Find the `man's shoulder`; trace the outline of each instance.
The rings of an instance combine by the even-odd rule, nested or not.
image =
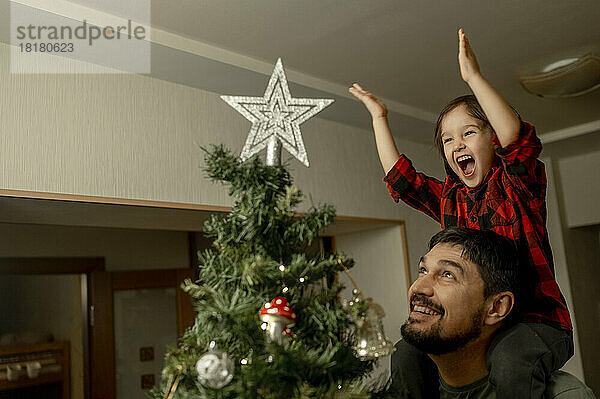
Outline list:
[[[551,399],[595,399],[596,397],[590,388],[588,387],[576,377],[571,374],[558,370],[553,373],[550,382],[547,387],[546,392],[546,398]]]
[[[558,370],[553,373],[549,384],[546,389],[544,399],[597,399],[593,391],[577,378],[571,374]],[[458,399],[467,398],[490,399],[496,399],[496,389],[488,380],[486,376],[484,378],[468,385],[461,387],[452,387],[446,384],[440,378],[440,397],[443,399]]]

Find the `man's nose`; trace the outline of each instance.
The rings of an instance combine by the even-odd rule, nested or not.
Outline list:
[[[432,278],[428,275],[421,275],[415,281],[410,288],[410,295],[417,294],[422,294],[428,296],[433,296],[434,292],[433,291],[433,283]]]

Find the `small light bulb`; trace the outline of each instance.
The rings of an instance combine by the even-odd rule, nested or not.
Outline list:
[[[282,291],[283,293],[287,293],[289,289],[288,287],[284,287]]]
[[[260,327],[262,330],[266,330],[267,328],[267,324],[268,323],[264,322],[260,325]]]
[[[241,359],[241,364],[244,365],[248,364],[248,360],[246,359]]]
[[[302,284],[305,280],[304,277],[300,277],[302,278],[299,278],[299,280]]]
[[[279,266],[279,270],[283,272],[284,270],[285,272],[285,267],[283,264]]]
[[[342,385],[338,385],[337,387],[339,391],[340,390],[342,389]]]

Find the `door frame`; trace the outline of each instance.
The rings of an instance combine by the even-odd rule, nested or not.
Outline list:
[[[182,335],[186,328],[194,324],[195,315],[190,296],[183,291],[180,286],[186,278],[195,279],[193,268],[178,269],[145,270],[105,272],[107,271],[98,271],[90,274],[89,295],[89,341],[90,399],[111,399],[116,398],[116,379],[114,321],[114,292],[120,290],[133,290],[167,288],[176,288],[177,326],[178,336]]]
[[[81,300],[82,320],[84,321],[82,338],[84,370],[83,369],[84,381],[84,396],[86,399],[90,398],[90,366],[89,335],[88,290],[91,274],[105,270],[105,259],[102,257],[0,257],[0,274],[23,275],[42,275],[76,274],[81,275]]]

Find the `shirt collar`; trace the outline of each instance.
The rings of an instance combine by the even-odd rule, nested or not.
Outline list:
[[[466,385],[460,386],[459,387],[450,385],[445,382],[440,375],[439,380],[440,384],[443,388],[445,390],[449,392],[456,393],[460,393],[465,392],[482,387],[484,385],[489,383],[488,378],[488,374],[480,379],[477,380]]]

